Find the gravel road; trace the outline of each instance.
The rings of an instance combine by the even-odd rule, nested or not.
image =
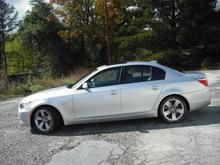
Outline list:
[[[165,123],[157,119],[144,119],[115,122],[93,124],[79,125],[65,127],[50,135],[41,135],[31,134],[29,128],[22,125],[17,116],[17,110],[18,102],[23,98],[18,98],[0,102],[0,165],[37,165],[41,164],[56,165],[64,164],[83,165],[91,165],[126,164],[130,165],[141,164],[147,164],[151,165],[160,164],[174,165],[179,164],[205,164],[214,165],[219,164],[220,160],[220,71],[205,71],[211,83],[211,87],[213,98],[212,103],[209,107],[195,111],[190,113],[186,120],[182,123],[171,125]]]

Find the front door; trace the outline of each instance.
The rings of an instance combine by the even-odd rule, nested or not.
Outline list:
[[[74,109],[76,118],[87,118],[104,117],[114,115],[119,115],[123,112],[121,111],[120,94],[120,83],[121,71],[121,67],[117,67],[117,68],[108,69],[100,72],[95,75],[87,81],[89,88],[88,90],[79,88],[75,94],[74,93],[73,99]]]

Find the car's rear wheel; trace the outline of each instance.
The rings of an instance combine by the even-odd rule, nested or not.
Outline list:
[[[176,96],[172,96],[163,100],[160,106],[159,111],[160,115],[166,122],[171,123],[177,123],[182,121],[186,116],[188,112],[187,106],[185,100],[184,100],[180,97]]]
[[[34,113],[32,117],[32,131],[44,134],[50,133],[54,131],[59,125],[59,117],[56,111],[53,109],[49,107],[40,107],[42,108],[38,108]]]

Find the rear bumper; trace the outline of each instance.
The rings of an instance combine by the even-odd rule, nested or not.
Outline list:
[[[211,93],[209,89],[210,88],[204,88],[204,89],[199,91],[185,94],[182,95],[188,100],[190,107],[190,111],[193,111],[198,109],[203,108],[209,105],[210,103],[211,105]]]

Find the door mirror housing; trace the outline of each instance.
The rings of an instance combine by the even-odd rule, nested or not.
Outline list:
[[[88,83],[83,83],[82,88],[87,90],[89,87],[88,88]]]

